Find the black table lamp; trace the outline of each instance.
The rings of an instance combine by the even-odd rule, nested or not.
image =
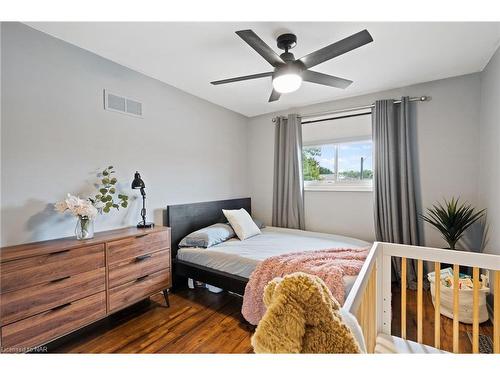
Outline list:
[[[141,212],[142,221],[137,224],[137,228],[150,228],[154,227],[154,223],[148,222],[146,222],[146,212],[145,203],[146,197],[145,188],[145,184],[140,175],[136,170],[134,177],[134,179],[131,186],[132,189],[140,189],[141,195],[142,195],[143,205]]]

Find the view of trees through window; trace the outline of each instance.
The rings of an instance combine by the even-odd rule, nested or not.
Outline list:
[[[306,185],[345,184],[370,184],[373,178],[372,145],[372,140],[363,140],[359,141],[331,144],[326,144],[303,147],[303,165],[304,181],[306,181]]]

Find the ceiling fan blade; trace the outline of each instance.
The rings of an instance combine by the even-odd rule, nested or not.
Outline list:
[[[251,30],[242,30],[240,31],[236,31],[236,34],[239,36],[248,44],[267,61],[274,67],[280,66],[285,64],[281,57],[275,52],[261,39]]]
[[[277,91],[273,89],[269,99],[268,102],[273,102],[279,100],[279,99],[281,95],[282,94]]]
[[[244,76],[237,77],[233,78],[220,80],[211,82],[212,85],[217,85],[224,84],[241,81],[266,77],[272,76],[273,72],[265,72],[267,73],[262,73]]]
[[[353,81],[321,73],[313,71],[307,70],[302,72],[302,77],[304,81],[315,83],[329,86],[344,89],[354,82]]]
[[[373,41],[373,39],[367,29],[352,35],[335,43],[329,45],[325,47],[300,58],[299,60],[308,68],[312,67],[338,56],[360,47]]]

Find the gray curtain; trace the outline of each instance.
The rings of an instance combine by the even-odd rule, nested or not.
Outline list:
[[[416,206],[414,173],[415,169],[413,164],[410,135],[410,106],[408,97],[403,97],[400,104],[394,104],[394,100],[381,100],[376,102],[372,115],[372,130],[374,145],[374,216],[376,236],[377,241],[414,245],[420,245],[418,222],[418,216]],[[408,287],[414,288],[416,279],[416,263],[408,259],[407,276]],[[399,282],[401,273],[401,260],[393,257],[393,279]]]
[[[299,116],[295,114],[291,114],[286,118],[279,117],[276,121],[275,132],[274,173],[273,196],[272,225],[274,226],[298,229],[305,229],[304,210],[304,197],[302,163],[302,133],[301,120]]]

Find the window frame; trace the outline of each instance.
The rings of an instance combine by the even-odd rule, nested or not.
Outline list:
[[[349,192],[373,192],[373,179],[371,179],[369,183],[364,184],[362,183],[356,184],[348,183],[344,184],[336,182],[329,185],[323,184],[315,184],[310,181],[305,181],[302,176],[304,191],[326,191]],[[335,175],[338,176],[338,167],[339,145],[349,143],[353,143],[365,141],[372,141],[372,149],[373,147],[373,140],[371,136],[358,136],[356,137],[349,137],[323,140],[303,143],[302,148],[314,146],[334,145],[336,146],[335,159]]]

